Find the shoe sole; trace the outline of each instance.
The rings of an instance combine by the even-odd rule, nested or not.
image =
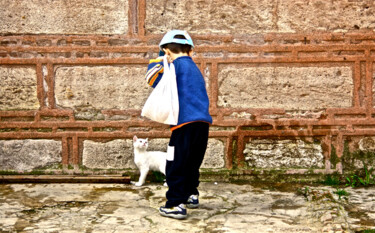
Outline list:
[[[175,214],[168,214],[164,212],[160,211],[159,210],[160,215],[165,216],[163,217],[168,217],[181,220],[182,219],[186,219],[187,217],[187,215]]]
[[[191,209],[195,209],[199,207],[199,204],[186,204],[186,207]]]

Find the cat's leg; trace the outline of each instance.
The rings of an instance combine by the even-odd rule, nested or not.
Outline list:
[[[145,168],[141,168],[143,169],[140,169],[140,175],[139,180],[136,184],[135,182],[135,186],[142,186],[144,184],[149,170]]]
[[[166,169],[166,161],[163,161],[159,167],[159,171],[164,175],[166,175],[166,171],[165,173]],[[168,187],[166,180],[164,180],[164,182],[163,186]]]

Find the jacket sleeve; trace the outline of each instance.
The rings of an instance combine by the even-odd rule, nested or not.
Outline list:
[[[154,88],[156,87],[163,75],[164,70],[163,63],[163,57],[159,57],[156,59],[151,59],[148,66],[147,72],[145,78],[148,84]]]

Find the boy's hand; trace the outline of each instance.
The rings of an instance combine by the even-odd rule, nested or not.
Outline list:
[[[167,57],[168,64],[169,63],[173,63],[173,60],[171,56],[170,55],[166,55]]]

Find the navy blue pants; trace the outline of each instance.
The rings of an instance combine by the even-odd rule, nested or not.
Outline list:
[[[199,182],[199,170],[203,160],[206,151],[209,131],[209,124],[202,122],[194,122],[183,126],[173,131],[169,143],[170,149],[174,147],[174,156],[167,158],[166,171],[166,180],[169,188],[166,194],[167,200],[165,207],[170,208],[176,206],[182,203],[186,203],[190,195],[199,194],[198,190]]]

